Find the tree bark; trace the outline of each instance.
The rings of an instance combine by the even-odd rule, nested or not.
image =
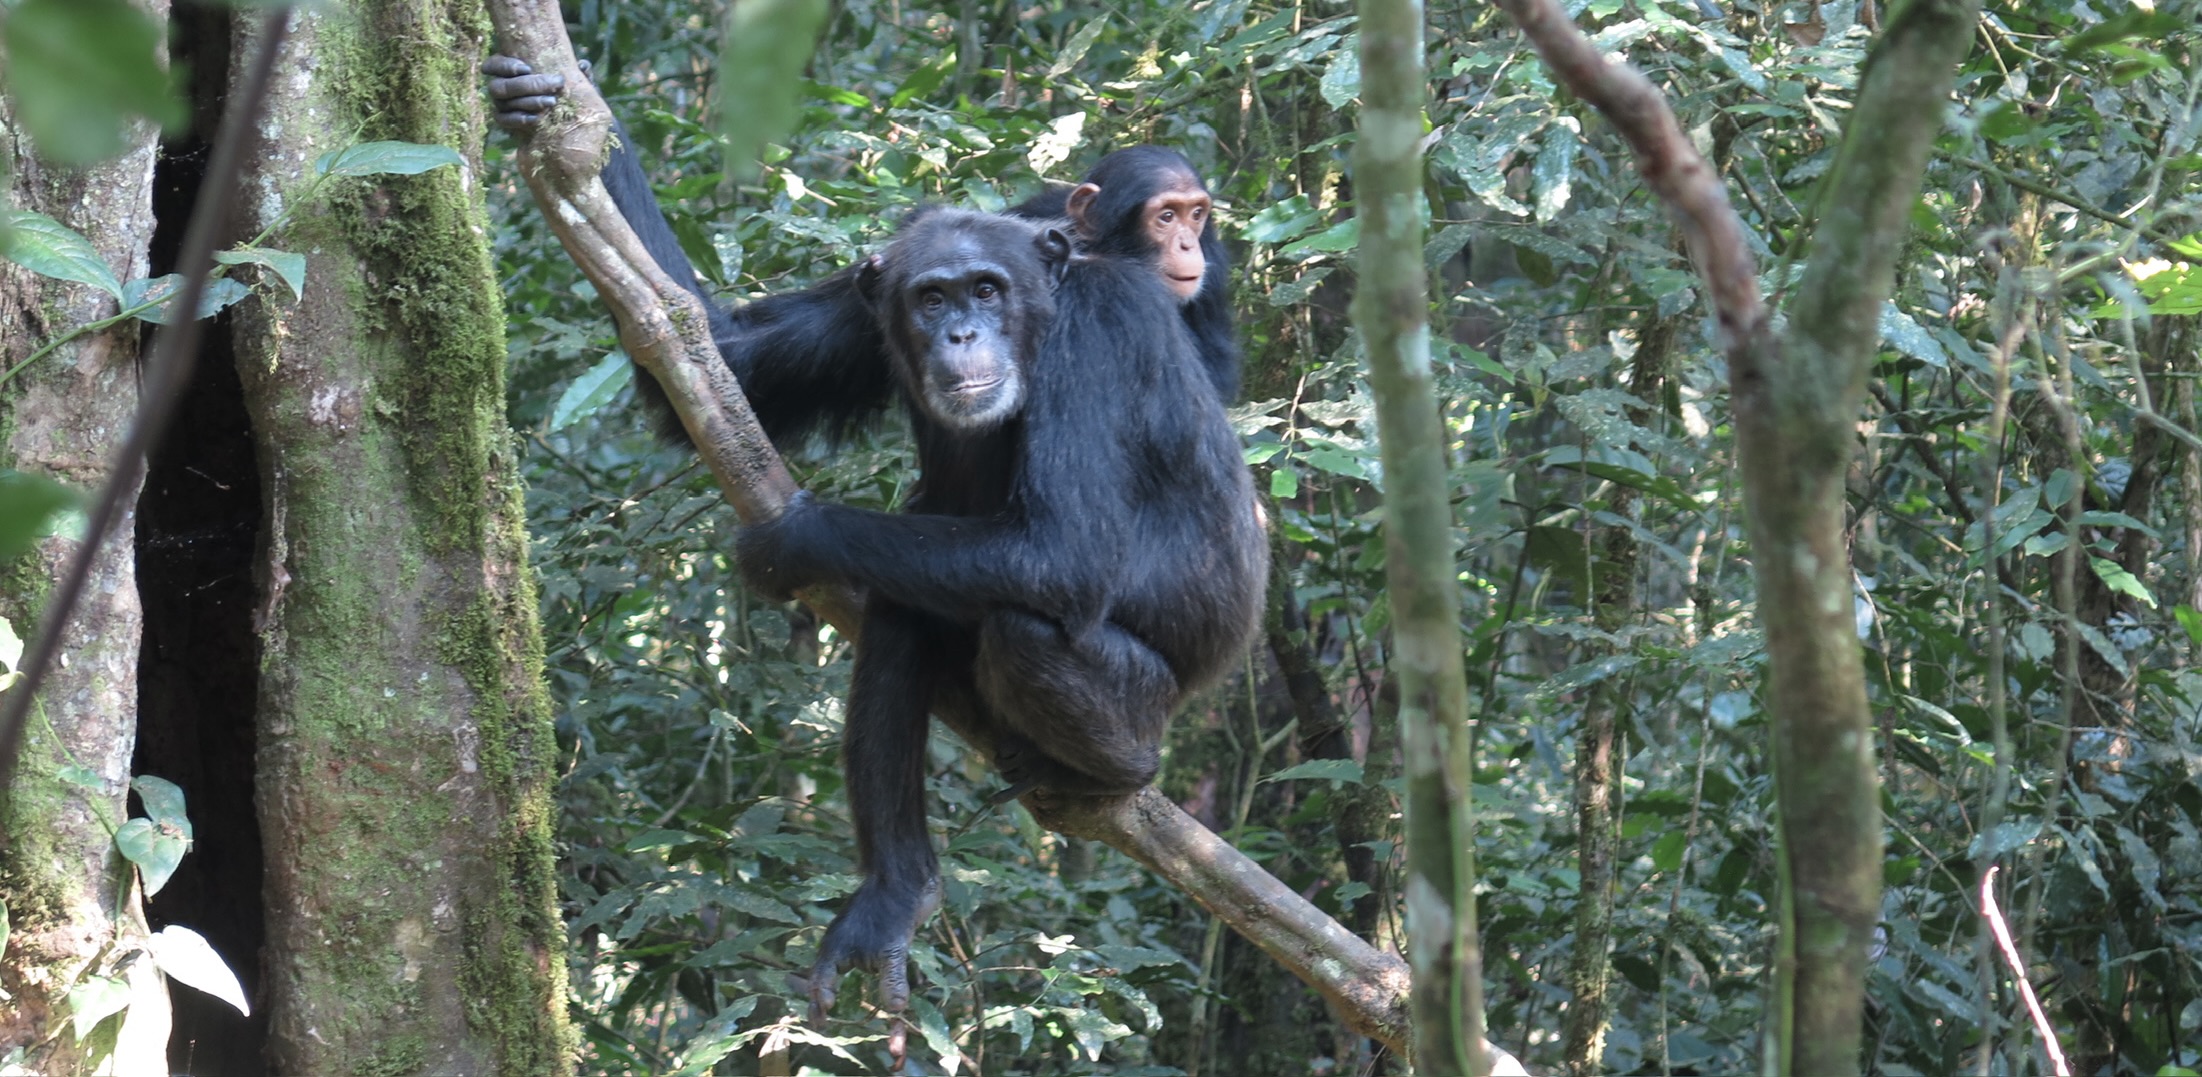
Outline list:
[[[65,663],[53,663],[32,712],[18,767],[0,805],[0,900],[13,924],[0,965],[0,1057],[23,1048],[26,1071],[60,1075],[89,1071],[97,1053],[70,1033],[66,992],[82,975],[117,973],[115,957],[142,946],[146,935],[142,906],[111,835],[126,815],[137,712],[137,669],[141,619],[132,548],[135,515],[125,508],[96,556],[84,593],[60,641]],[[109,480],[112,456],[137,406],[142,324],[132,320],[64,344],[0,385],[0,466],[42,475],[89,494]],[[121,156],[81,170],[48,166],[21,135],[10,103],[0,98],[0,131],[9,132],[14,168],[7,205],[44,213],[85,236],[119,280],[145,277],[154,222],[151,194],[158,130],[141,123]],[[76,327],[117,314],[117,301],[97,288],[40,277],[10,263],[0,263],[0,373],[13,369],[42,344]],[[49,589],[80,546],[75,538],[51,537],[13,561],[0,562],[0,616],[25,640],[38,629]],[[150,978],[139,981],[111,1067],[115,1072],[164,1073],[169,1001],[159,975],[146,963]],[[91,789],[62,779],[61,770],[72,763],[88,769],[97,785]],[[143,4],[156,18],[165,17],[166,0]]]
[[[254,428],[265,501],[258,788],[267,862],[269,1058],[277,1073],[570,1073],[575,1038],[565,1019],[565,941],[555,902],[551,761],[555,758],[515,460],[504,420],[504,316],[487,246],[478,153],[484,124],[476,73],[486,24],[475,0],[357,0],[297,16],[248,168],[245,235],[261,231],[298,197],[318,155],[359,141],[389,139],[457,147],[467,162],[417,175],[335,179],[266,243],[309,258],[304,299],[260,300],[241,307],[234,339],[240,379]],[[236,53],[249,56],[257,44],[244,29]]]

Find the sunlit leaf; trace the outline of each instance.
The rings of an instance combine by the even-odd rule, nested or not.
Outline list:
[[[170,977],[228,1003],[242,1015],[250,1016],[250,1008],[240,982],[234,973],[203,936],[187,928],[173,924],[164,927],[148,940],[157,966]]]
[[[72,1028],[77,1039],[83,1040],[101,1020],[123,1010],[131,1002],[129,984],[121,978],[87,973],[68,988],[66,996]]]
[[[165,779],[150,775],[139,775],[132,779],[131,786],[138,794],[148,816],[158,822],[178,824],[184,827],[186,837],[190,835],[184,794],[180,787]]]
[[[118,850],[141,870],[146,897],[159,892],[176,870],[188,848],[189,842],[184,832],[173,824],[157,823],[150,819],[141,817],[128,820],[117,830],[115,840]]]

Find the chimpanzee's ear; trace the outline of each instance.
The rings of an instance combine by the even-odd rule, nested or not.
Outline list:
[[[860,265],[857,271],[855,283],[859,294],[869,303],[876,305],[879,300],[879,292],[883,275],[885,271],[885,262],[882,254],[873,254]]]
[[[1094,202],[1102,190],[1099,185],[1089,182],[1075,187],[1066,198],[1065,213],[1081,236],[1089,240],[1097,238],[1096,222],[1089,219]]]
[[[1060,229],[1053,227],[1044,227],[1039,230],[1035,237],[1035,245],[1053,283],[1060,284],[1064,277],[1071,259],[1073,248],[1070,238]]]

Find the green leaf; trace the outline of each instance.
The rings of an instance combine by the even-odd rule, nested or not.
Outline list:
[[[150,775],[140,775],[132,779],[131,786],[139,795],[149,817],[158,822],[177,824],[183,827],[188,838],[190,832],[188,819],[185,810],[185,796],[180,787],[165,779]]]
[[[1349,34],[1334,54],[1320,81],[1319,91],[1324,100],[1334,109],[1341,109],[1358,96],[1361,86],[1361,76],[1358,51],[1358,34]]]
[[[63,766],[57,772],[57,777],[65,783],[80,789],[97,792],[103,789],[105,784],[97,772],[85,765],[72,763]]]
[[[306,260],[303,254],[254,247],[244,247],[215,253],[214,258],[217,262],[228,265],[253,264],[264,266],[273,272],[288,285],[295,299],[301,298],[306,268]]]
[[[1051,82],[1065,76],[1082,60],[1108,24],[1106,15],[1097,13],[1072,36],[1046,72],[1044,80]]]
[[[1267,782],[1300,779],[1321,779],[1359,785],[1364,779],[1363,766],[1353,759],[1318,759],[1301,763],[1266,776],[1262,781]]]
[[[176,925],[168,925],[150,937],[149,946],[157,966],[171,978],[211,995],[229,1004],[245,1017],[250,1015],[249,1005],[238,978],[204,937],[189,929]]]
[[[1280,466],[1271,471],[1269,487],[1270,497],[1281,500],[1288,500],[1297,496],[1299,487],[1296,471],[1288,466]]]
[[[1360,220],[1357,216],[1333,226],[1317,234],[1283,248],[1279,253],[1281,257],[1292,259],[1319,252],[1341,252],[1354,249],[1358,245]]]
[[[2202,648],[2202,613],[2190,606],[2182,605],[2174,608],[2174,616],[2187,634],[2191,642],[2197,646]]]
[[[0,211],[9,230],[1,256],[43,276],[97,287],[121,301],[124,296],[123,287],[107,263],[82,235],[43,214],[25,210]]]
[[[2091,557],[2090,562],[2095,573],[2114,591],[2128,595],[2154,609],[2157,605],[2156,600],[2140,580],[2115,562],[2102,558]]]
[[[564,429],[580,419],[593,414],[609,402],[633,379],[633,364],[623,351],[614,350],[567,386],[555,405],[549,421],[549,429],[554,432]]]
[[[167,274],[160,277],[129,281],[123,287],[125,307],[136,307],[153,301],[155,305],[136,314],[138,319],[155,324],[168,325],[170,303],[166,301],[181,284],[182,278],[179,274]],[[197,318],[204,319],[249,296],[251,290],[241,283],[225,277],[213,277],[208,280],[199,304]]]
[[[162,58],[166,27],[126,0],[22,0],[0,25],[0,42],[5,42],[7,88],[16,105],[16,114],[44,157],[58,164],[82,165],[115,155],[128,144],[130,122],[141,116],[167,127],[181,124],[186,114],[173,93]]]
[[[372,141],[321,154],[314,164],[315,174],[344,176],[399,175],[420,174],[440,167],[463,164],[463,157],[449,146],[419,144],[400,141]]]
[[[1682,864],[1687,834],[1682,830],[1670,830],[1655,842],[1650,854],[1656,871],[1671,873],[1678,870]]]
[[[189,840],[183,831],[172,824],[157,823],[150,819],[141,817],[128,820],[117,830],[115,840],[118,850],[141,870],[146,897],[156,894],[172,876],[188,848]]]
[[[1902,311],[1892,302],[1884,301],[1879,317],[1879,332],[1882,339],[1901,353],[1937,368],[1947,367],[1948,359],[1940,344],[1916,321]]]
[[[742,0],[728,14],[718,73],[720,82],[717,112],[727,165],[725,171],[740,178],[756,174],[758,157],[765,146],[793,127],[803,72],[823,28],[829,5],[825,0]]]
[[[52,521],[78,505],[78,497],[73,491],[42,476],[0,468],[0,560],[12,558],[31,548],[37,540],[50,534]],[[13,658],[5,662],[13,669]]]
[[[942,1071],[951,1077],[959,1072],[965,1060],[943,1015],[930,999],[916,994],[909,1000],[915,1019],[914,1023],[929,1046],[939,1058]]]
[[[1322,224],[1323,218],[1305,195],[1296,195],[1265,207],[1254,215],[1240,231],[1247,241],[1273,244],[1300,237]]]
[[[100,1021],[124,1009],[130,1002],[129,984],[121,978],[92,974],[88,974],[69,987],[66,997],[73,1029],[77,1040],[83,1040]]]

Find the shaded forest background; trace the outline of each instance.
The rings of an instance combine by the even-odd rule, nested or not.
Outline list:
[[[2197,699],[2188,656],[2202,638],[2202,458],[2196,455],[2196,89],[2194,12],[1991,4],[1965,66],[1889,306],[1851,489],[1856,619],[1881,737],[1889,883],[1868,1014],[1868,1064],[1882,1073],[2038,1067],[2008,982],[1985,963],[1973,891],[1990,860],[2036,979],[2078,1056],[2145,1072],[2196,1061]],[[1748,1071],[1759,1038],[1776,881],[1757,635],[1721,370],[1691,267],[1609,128],[1554,87],[1495,10],[1437,3],[1428,10],[1432,86],[1427,184],[1438,362],[1452,442],[1465,634],[1479,735],[1480,872],[1491,1035],[1539,1071],[1560,1065],[1581,894],[1575,765],[1585,729],[1613,729],[1611,856],[1612,1021],[1603,1064],[1616,1072]],[[906,206],[929,200],[999,209],[1123,144],[1152,140],[1187,152],[1217,189],[1249,359],[1240,424],[1277,522],[1273,625],[1243,675],[1176,724],[1163,789],[1357,930],[1398,942],[1396,770],[1371,411],[1350,319],[1355,192],[1346,164],[1359,78],[1347,5],[1120,5],[1103,12],[972,3],[839,7],[810,68],[799,131],[754,175],[732,180],[703,120],[718,50],[708,22],[675,4],[573,5],[572,38],[638,143],[692,260],[730,298],[804,284],[860,257]],[[512,321],[513,382],[564,760],[566,887],[585,1037],[599,1061],[645,1069],[802,1039],[786,978],[817,907],[852,888],[834,758],[847,649],[801,614],[742,594],[727,555],[731,518],[703,470],[651,441],[606,323],[511,175],[493,166],[492,214]],[[1298,983],[1123,858],[980,805],[994,779],[939,741],[932,761],[937,825],[948,837],[945,907],[920,938],[913,1050],[987,1072],[1294,1072],[1369,1064]],[[1578,21],[1662,85],[1755,235],[1770,297],[1790,282],[1877,13],[1871,4],[1588,4]],[[802,483],[837,500],[894,505],[913,476],[893,424],[846,451],[794,455]]]
[[[842,1072],[888,1068],[887,1024],[876,1012],[808,1028],[797,984],[828,914],[857,885],[837,757],[850,646],[807,613],[745,594],[731,559],[734,518],[704,468],[654,437],[609,320],[518,180],[508,139],[479,146],[481,10],[470,3],[379,0],[299,23],[252,180],[285,198],[238,199],[252,287],[220,280],[206,359],[133,504],[134,541],[112,543],[6,815],[0,930],[0,977],[28,1009],[0,1012],[0,1044],[94,1057],[130,1021],[163,1021],[117,1058],[208,1073],[288,1063],[415,1073],[463,1056],[554,1073],[562,1064],[558,928],[584,1073]],[[1852,618],[1867,674],[1887,836],[1862,1051],[1874,1073],[2048,1072],[2011,977],[1992,954],[1977,897],[1986,874],[2078,1073],[2202,1071],[2202,556],[2202,6],[2047,0],[1986,6],[1911,216],[1847,481]],[[1679,236],[1607,122],[1560,87],[1495,9],[1447,2],[1427,8],[1426,259],[1476,751],[1477,875],[1489,1036],[1540,1072],[1741,1073],[1759,1068],[1782,911],[1763,627],[1795,612],[1760,607],[1744,527],[1728,370]],[[565,14],[708,285],[731,300],[809,284],[863,256],[921,201],[1001,209],[1137,141],[1184,151],[1216,191],[1248,361],[1237,421],[1271,521],[1275,569],[1266,631],[1242,670],[1173,726],[1162,791],[1364,938],[1403,948],[1398,710],[1374,412],[1353,320],[1360,78],[1349,2],[839,3],[803,76],[795,132],[751,168],[708,117],[758,73],[723,61],[718,7],[579,0]],[[927,760],[945,894],[913,949],[912,1072],[1182,1074],[1399,1073],[1287,972],[1125,856],[985,802],[1000,780],[940,733]],[[68,500],[13,468],[95,486],[108,439],[132,409],[134,351],[207,170],[212,124],[255,41],[244,15],[211,6],[97,4],[190,74],[163,144],[141,123],[120,158],[34,130],[71,85],[33,32],[68,3],[26,0],[4,10],[10,91],[0,121],[38,135],[15,148],[0,304],[0,495],[42,518]],[[1778,330],[1820,220],[1881,6],[1859,0],[1587,0],[1571,17],[1661,87],[1743,218]],[[891,508],[914,482],[914,454],[892,418],[841,447],[785,447],[802,484],[830,499]],[[0,689],[11,681],[70,534],[69,518],[0,530],[0,550],[43,544],[0,571]],[[141,55],[123,114],[171,108]],[[518,567],[521,486],[535,578]]]

